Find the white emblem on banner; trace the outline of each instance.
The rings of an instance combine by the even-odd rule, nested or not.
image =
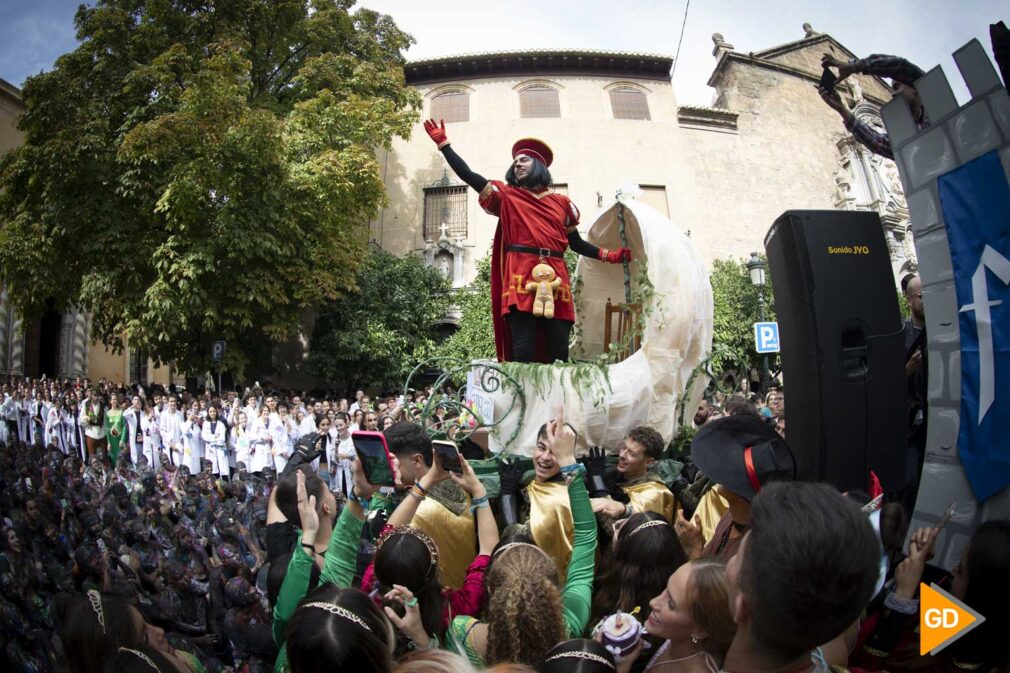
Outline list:
[[[989,300],[986,270],[992,271],[1004,284],[1010,285],[1010,261],[990,246],[986,245],[981,256],[980,262],[972,277],[972,303],[960,308],[960,312],[974,311],[979,348],[979,405],[977,422],[980,426],[995,397],[994,347],[993,343],[991,313],[990,308],[1002,304],[1002,300]]]

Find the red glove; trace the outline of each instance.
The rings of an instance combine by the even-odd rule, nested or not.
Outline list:
[[[426,120],[424,123],[425,130],[429,136],[436,144],[439,150],[440,149],[449,144],[445,131],[444,122],[440,120],[439,125],[433,120]]]
[[[632,254],[630,249],[621,247],[615,250],[609,250],[605,248],[599,248],[599,259],[606,262],[615,264],[632,261]]]

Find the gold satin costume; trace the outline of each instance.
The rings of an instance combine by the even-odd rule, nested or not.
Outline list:
[[[721,519],[729,510],[729,503],[719,494],[717,487],[713,486],[701,498],[695,511],[695,516],[700,518],[700,525],[706,544],[711,540]]]
[[[564,585],[573,547],[574,527],[567,484],[563,481],[539,482],[535,480],[526,487],[530,505],[529,527],[532,536],[538,547],[554,560],[558,569],[561,584]]]
[[[646,477],[620,486],[621,490],[628,496],[630,506],[637,512],[654,512],[663,516],[671,525],[675,519],[675,507],[678,511],[680,508],[673,493],[660,481]]]
[[[443,588],[459,588],[463,584],[467,569],[477,555],[476,524],[473,515],[469,513],[470,497],[453,482],[445,481],[434,486],[428,496],[420,504],[410,524],[428,533],[437,546],[439,554],[439,579]]]

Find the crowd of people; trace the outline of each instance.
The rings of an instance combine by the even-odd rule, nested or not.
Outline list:
[[[840,670],[997,670],[1010,664],[1003,639],[1009,625],[999,609],[1009,596],[1010,521],[991,521],[977,529],[952,575],[927,565],[939,529],[914,531],[903,554],[908,517],[903,504],[796,480],[795,462],[784,438],[784,393],[774,389],[764,397],[713,397],[698,409],[687,465],[672,482],[660,473],[671,449],[652,427],[633,428],[619,446],[594,448],[577,460],[577,435],[560,410],[546,410],[531,460],[500,460],[497,474],[473,467],[494,464],[475,443],[465,442],[456,471],[448,470],[432,449],[431,434],[454,423],[444,409],[422,421],[416,413],[435,392],[346,399],[251,387],[242,395],[71,381],[9,380],[3,387],[0,480],[4,529],[0,569],[0,620],[9,671],[121,671],[464,672],[482,669],[547,673]],[[987,617],[985,623],[936,657],[918,656],[918,582],[935,580]],[[396,486],[370,484],[355,455],[351,431],[382,431],[395,464]]]

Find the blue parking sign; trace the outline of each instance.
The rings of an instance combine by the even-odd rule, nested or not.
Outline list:
[[[776,353],[780,351],[778,326],[776,322],[758,322],[754,324],[755,344],[757,353]]]

